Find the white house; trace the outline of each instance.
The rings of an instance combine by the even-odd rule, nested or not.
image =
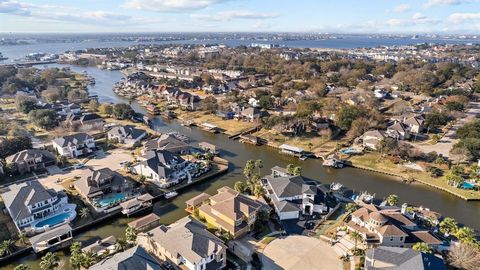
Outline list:
[[[59,155],[69,157],[76,157],[87,154],[92,153],[95,148],[95,141],[93,137],[85,133],[78,133],[76,134],[70,135],[58,138],[52,140],[52,145],[53,147]]]
[[[167,151],[157,150],[159,151],[149,151],[142,157],[142,161],[137,164],[133,166],[133,172],[137,174],[145,176],[147,180],[151,181],[161,187],[168,187],[179,183],[186,175],[180,173],[180,170],[184,168],[188,162],[178,155]]]
[[[134,128],[136,127],[129,125],[125,125],[127,126],[118,126],[114,127],[107,132],[107,139],[112,140],[130,147],[140,143],[141,140],[147,136],[147,132],[145,130]]]
[[[299,218],[300,214],[309,216],[315,213],[320,213],[327,212],[328,208],[325,201],[327,196],[317,186],[306,184],[304,179],[300,176],[291,176],[284,168],[274,167],[272,170],[272,174],[265,177],[265,185],[268,195],[272,202],[280,220],[293,219]]]

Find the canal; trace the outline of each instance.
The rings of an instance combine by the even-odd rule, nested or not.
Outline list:
[[[171,200],[159,202],[154,205],[153,211],[161,217],[161,223],[169,224],[186,215],[185,208],[185,201],[202,192],[213,194],[222,186],[233,186],[236,181],[244,180],[243,171],[243,165],[250,159],[262,159],[264,164],[263,174],[269,173],[270,168],[276,165],[285,166],[290,163],[301,166],[305,177],[327,184],[334,182],[338,182],[355,191],[367,191],[375,194],[378,199],[384,198],[390,194],[397,194],[401,202],[405,202],[430,208],[447,216],[453,217],[460,222],[478,230],[480,229],[480,202],[468,202],[444,192],[419,184],[406,184],[393,177],[351,168],[347,168],[338,170],[322,167],[320,161],[311,159],[300,161],[296,158],[279,154],[277,150],[264,146],[259,147],[241,143],[229,139],[224,135],[205,132],[200,129],[183,127],[174,121],[166,122],[158,118],[154,120],[154,128],[161,132],[174,130],[189,136],[193,145],[203,140],[212,143],[221,148],[221,155],[230,161],[229,173],[196,185],[185,190],[177,197]],[[99,102],[129,102],[112,93],[112,85],[123,77],[119,71],[100,70],[92,67],[87,68],[71,66],[72,70],[79,72],[85,70],[96,79],[96,85],[90,88],[90,94],[99,96]],[[123,237],[126,224],[133,219],[121,218],[108,224],[100,225],[76,237],[76,241],[86,241],[90,244],[95,240],[109,236]],[[31,255],[21,259],[16,263],[26,263],[33,269],[38,269],[38,257]],[[64,269],[70,269],[67,257],[62,254],[62,263],[64,263]],[[145,111],[137,104],[133,103],[132,106],[138,111]],[[5,269],[13,269],[14,265],[10,265]]]

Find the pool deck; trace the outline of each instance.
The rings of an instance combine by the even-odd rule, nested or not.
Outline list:
[[[66,205],[53,214],[50,215],[46,217],[31,224],[30,228],[37,233],[39,233],[47,230],[48,229],[52,229],[52,228],[60,226],[60,225],[68,223],[76,218],[77,214],[75,210],[77,205],[73,204],[66,204]],[[46,225],[39,227],[37,227],[38,224],[55,218],[56,217],[60,215],[65,215],[63,214],[68,214],[68,220],[69,221],[65,222],[66,219],[58,223],[51,225],[46,224]]]

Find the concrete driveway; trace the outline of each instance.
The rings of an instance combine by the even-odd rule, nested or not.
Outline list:
[[[43,178],[40,178],[39,181],[44,185],[48,187],[52,188],[56,190],[62,190],[61,181],[79,176],[85,171],[90,169],[94,169],[109,168],[114,171],[121,169],[120,162],[125,161],[133,161],[133,156],[127,151],[120,149],[116,149],[100,155],[85,162],[85,167],[78,169],[69,170],[65,171],[61,171]]]
[[[475,118],[480,114],[480,102],[470,102],[464,117],[457,120],[455,124],[447,131],[445,135],[437,144],[433,145],[427,143],[417,144],[412,144],[412,145],[425,153],[428,153],[434,151],[444,156],[444,157],[448,157],[449,153],[453,146],[458,141],[457,138],[456,133],[458,129]]]
[[[334,270],[343,269],[342,262],[337,254],[328,243],[326,243],[317,238],[296,235],[294,236],[288,236],[284,238],[278,238],[267,245],[261,254],[261,258],[264,269],[283,269],[287,270],[300,269],[311,269]]]

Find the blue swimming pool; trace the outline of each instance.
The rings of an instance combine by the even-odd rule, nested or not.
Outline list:
[[[468,189],[472,189],[476,186],[474,184],[467,182],[463,182],[463,185],[462,183],[461,188]]]
[[[100,199],[95,201],[97,203],[102,207],[105,207],[110,205],[116,202],[125,200],[125,195],[122,193],[118,193],[113,196],[108,197]]]
[[[70,214],[68,213],[61,213],[63,214],[56,215],[47,219],[41,221],[36,224],[35,223],[35,227],[40,228],[45,227],[43,226],[47,225],[51,227],[54,226],[63,222],[70,217]]]

